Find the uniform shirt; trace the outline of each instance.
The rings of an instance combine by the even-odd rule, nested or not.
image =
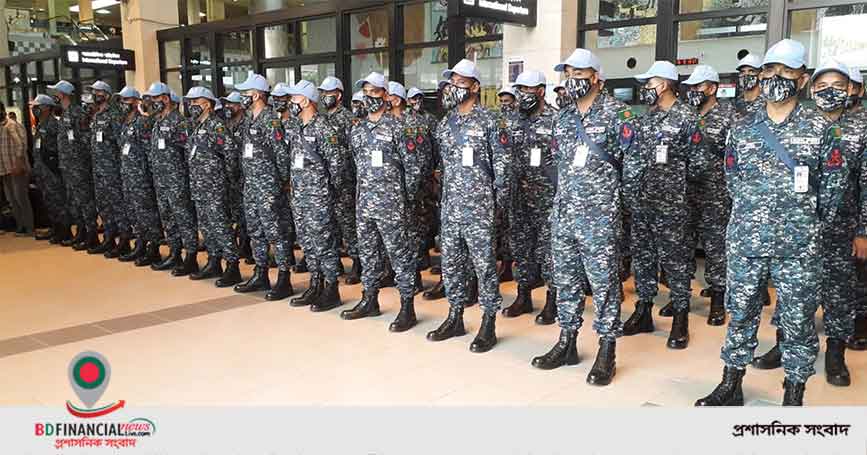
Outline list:
[[[197,201],[205,201],[216,196],[228,197],[227,189],[226,162],[227,158],[235,152],[234,142],[230,132],[226,128],[222,119],[212,113],[205,120],[192,125],[186,147],[187,155],[190,171],[190,183],[193,199]]]
[[[243,181],[243,175],[241,171],[241,164],[240,160],[241,154],[241,148],[243,144],[243,131],[241,127],[244,122],[245,117],[243,114],[235,118],[229,118],[226,122],[226,127],[232,136],[232,140],[235,150],[230,155],[226,157],[226,174],[229,179],[230,183],[233,187],[234,191],[240,192]]]
[[[172,109],[165,117],[153,116],[153,123],[151,137],[149,160],[155,181],[169,182],[187,178],[188,170],[185,149],[187,138],[187,123],[177,110]]]
[[[436,133],[438,145],[442,156],[443,184],[441,217],[456,222],[460,221],[493,220],[496,205],[510,200],[509,190],[511,158],[505,147],[510,146],[505,122],[498,122],[493,114],[476,103],[470,112],[462,115],[455,108],[441,120]]]
[[[847,235],[864,235],[864,225],[861,216],[863,212],[867,196],[862,189],[867,183],[867,179],[864,175],[865,153],[867,153],[867,118],[844,114],[836,121],[831,123],[826,132],[826,140],[831,143],[831,154],[825,165],[826,171],[833,171],[825,180],[836,178],[839,182],[840,190],[834,193],[829,201],[830,206],[835,208],[832,219],[829,213],[828,217],[832,220],[826,230]],[[851,245],[846,244],[848,251],[837,252],[848,255],[851,251]]]
[[[139,114],[135,114],[130,121],[124,120],[118,140],[121,151],[121,156],[122,166],[133,165],[140,167],[148,168],[147,157],[147,152],[149,149],[154,117]]]
[[[425,176],[430,175],[433,171],[434,162],[432,144],[430,137],[431,133],[426,119],[421,115],[411,110],[405,110],[400,117],[395,117],[389,113],[389,115],[397,121],[400,128],[399,134],[400,138],[408,152],[412,153],[417,167],[417,173],[421,176]],[[412,189],[414,193],[408,194],[411,200],[417,199],[419,195],[420,185],[414,185]]]
[[[721,102],[717,102],[706,114],[699,114],[698,129],[701,133],[704,147],[697,149],[697,153],[691,158],[689,171],[691,179],[724,184],[725,180],[724,165],[724,154],[725,142],[728,132],[737,116],[737,112],[732,104]]]
[[[739,121],[746,121],[763,108],[765,103],[762,95],[760,94],[757,98],[752,101],[745,101],[742,96],[735,97],[734,105],[736,112],[736,119]]]
[[[417,192],[420,179],[420,171],[417,157],[407,146],[400,121],[390,114],[384,114],[376,123],[365,117],[352,131],[351,148],[357,168],[357,213],[360,217],[379,219],[392,219],[398,216],[409,218],[410,203]]]
[[[115,109],[109,108],[107,105],[104,111],[94,113],[91,123],[91,151],[94,167],[107,174],[99,177],[104,178],[112,178],[120,175],[120,149],[118,143],[123,120]]]
[[[90,117],[80,105],[72,104],[64,110],[59,121],[58,136],[57,140],[61,167],[65,175],[73,176],[74,179],[88,181],[91,177],[90,132]]]
[[[353,126],[353,116],[351,112],[342,105],[339,105],[335,112],[322,114],[332,125],[339,135],[339,143],[341,147],[342,160],[345,164],[345,173],[343,180],[347,185],[354,186],[356,170],[353,158],[353,154],[350,149],[350,139]]]
[[[327,119],[319,114],[315,115],[306,125],[298,121],[292,122],[290,140],[291,148],[290,153],[292,200],[294,206],[317,206],[332,202],[338,188],[342,188],[346,164],[344,149],[340,144],[339,133]]]
[[[821,178],[827,160],[831,171],[840,170],[834,165],[839,152],[834,154],[824,135],[827,123],[818,113],[799,104],[782,123],[776,124],[769,119],[765,110],[759,110],[750,122],[736,125],[730,132],[726,144],[725,160],[727,183],[733,204],[727,231],[726,245],[728,254],[745,257],[812,257],[820,254],[819,245],[823,206],[818,194],[831,195],[835,181]],[[818,192],[813,187],[802,193],[795,192],[793,172],[777,157],[773,149],[763,140],[756,127],[759,123],[765,123],[795,161],[808,169],[810,174],[823,183]]]
[[[524,213],[535,213],[544,208],[551,206],[556,189],[556,165],[553,148],[554,128],[558,112],[546,105],[538,115],[520,116],[515,133],[520,133],[514,140],[512,150],[512,210]]]
[[[58,176],[60,175],[58,140],[59,122],[53,116],[49,115],[47,119],[38,123],[34,137],[34,144],[33,148],[34,156],[34,161],[38,161],[54,174]]]
[[[283,187],[289,182],[289,166],[284,129],[273,108],[266,106],[254,119],[252,108],[246,112],[244,122],[241,126],[241,166],[243,174],[245,195],[252,194],[273,195],[283,191]]]

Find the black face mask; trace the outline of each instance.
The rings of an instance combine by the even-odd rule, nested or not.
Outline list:
[[[188,111],[190,115],[193,119],[197,119],[204,113],[204,109],[202,106],[198,105],[190,105],[187,111]]]
[[[423,103],[420,100],[411,105],[411,106],[414,111],[419,112],[422,110]]]
[[[127,115],[131,112],[133,108],[133,104],[121,102],[120,104],[119,102],[119,108],[122,114]]]
[[[336,95],[324,95],[321,100],[321,104],[324,109],[329,110],[333,108],[337,105],[337,99]]]
[[[457,106],[465,102],[469,99],[471,94],[469,88],[465,88],[456,86],[452,86],[447,95],[451,98],[451,103],[452,107]]]
[[[556,99],[556,103],[558,107],[558,108],[562,109],[568,106],[573,102],[572,98],[568,95],[558,95]]]
[[[693,107],[697,108],[704,104],[708,97],[703,91],[689,90],[686,94],[688,103]]]
[[[796,96],[798,91],[796,80],[784,78],[778,75],[774,75],[773,77],[761,80],[761,85],[763,94],[770,102],[781,102],[793,96]]]
[[[500,105],[500,109],[502,112],[509,113],[514,112],[515,108],[514,103],[501,103]]]
[[[242,105],[244,109],[248,109],[252,106],[253,102],[253,97],[250,95],[241,95],[241,105]]]
[[[813,96],[818,109],[824,112],[832,112],[840,109],[845,108],[848,97],[848,91],[832,87],[829,87],[822,90],[814,92]]]
[[[519,96],[519,109],[524,113],[530,113],[534,112],[539,105],[540,102],[538,94],[534,93],[525,93],[521,92]]]
[[[743,91],[749,91],[756,87],[758,83],[758,75],[753,75],[745,74],[739,76],[738,81],[739,88]]]
[[[276,111],[281,112],[281,113],[286,111],[288,107],[288,101],[284,99],[282,100],[272,98],[272,104]]]
[[[297,103],[293,102],[290,102],[288,106],[290,114],[294,117],[297,117],[301,113],[303,109],[301,105]]]
[[[582,98],[588,95],[591,91],[592,85],[589,79],[583,78],[582,79],[576,78],[570,78],[565,81],[564,86],[569,93],[573,98]]]
[[[367,114],[367,112],[363,104],[364,103],[353,102],[352,105],[352,112],[355,117],[360,118],[364,118]]]
[[[105,103],[108,99],[109,98],[105,95],[101,94],[94,94],[93,97],[94,103],[98,105],[101,104]]]
[[[373,97],[365,94],[364,99],[364,106],[367,112],[371,113],[378,112],[385,104],[385,99],[378,97]]]
[[[167,107],[166,103],[162,101],[155,100],[151,102],[151,106],[150,111],[151,113],[156,114],[163,112],[166,108]]]
[[[659,99],[659,95],[655,87],[651,88],[641,87],[639,91],[639,98],[642,103],[651,106],[655,105]]]
[[[61,100],[59,96],[53,95],[51,97],[55,105],[59,105],[61,104]]]

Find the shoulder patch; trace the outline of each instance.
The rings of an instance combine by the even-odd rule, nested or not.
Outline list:
[[[275,119],[271,121],[272,127],[279,127],[281,124],[279,120]]]
[[[703,119],[699,119],[698,123],[698,127],[700,128],[704,128],[706,125],[705,119],[701,118]]]
[[[331,135],[328,139],[329,143],[333,144],[337,144],[338,143],[338,139],[336,135]]]
[[[627,108],[618,112],[618,116],[620,120],[631,120],[635,115],[631,108]]]
[[[218,125],[216,128],[216,133],[221,134],[223,134],[225,130],[223,126],[222,125]]]
[[[834,126],[831,130],[831,132],[834,138],[841,138],[842,136],[842,128],[839,126]]]
[[[841,168],[844,162],[842,154],[839,148],[836,147],[832,149],[827,160],[826,165],[829,169],[837,169]]]
[[[501,118],[499,121],[499,127],[500,129],[504,129],[507,128],[507,124],[505,120]]]

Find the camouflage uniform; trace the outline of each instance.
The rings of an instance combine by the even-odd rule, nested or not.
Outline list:
[[[338,228],[335,216],[335,203],[337,196],[337,189],[342,187],[346,164],[343,149],[339,142],[339,133],[323,116],[316,114],[306,125],[297,120],[287,133],[290,139],[291,151],[291,165],[292,211],[295,218],[298,238],[304,252],[309,270],[322,275],[326,283],[336,282],[339,268],[338,243]]]
[[[854,312],[857,317],[867,317],[867,263],[860,260],[856,260],[856,278],[854,288]],[[858,222],[856,230],[856,236],[863,237],[867,237],[867,169],[861,167],[859,178],[860,201]],[[863,125],[867,124],[867,110],[862,110],[848,114]],[[867,157],[863,154],[859,157],[862,167],[867,161]],[[867,131],[867,126],[865,127],[863,131]]]
[[[443,277],[449,304],[455,308],[467,304],[470,265],[471,261],[478,276],[480,304],[486,314],[494,314],[500,309],[502,300],[496,270],[494,216],[498,207],[510,200],[509,187],[510,157],[505,148],[510,145],[505,122],[497,122],[493,114],[476,103],[468,114],[460,114],[456,109],[441,120],[437,130],[437,140],[442,156],[443,180],[441,218],[441,237],[443,264]]]
[[[248,233],[253,242],[253,253],[256,266],[264,269],[268,269],[268,246],[273,245],[277,265],[280,271],[288,271],[291,264],[290,257],[293,253],[290,241],[287,216],[287,194],[284,189],[289,179],[289,165],[284,136],[284,130],[276,113],[271,107],[265,107],[255,118],[251,109],[245,115],[245,120],[242,126],[241,163],[243,174],[244,210]]]
[[[596,318],[594,329],[601,337],[613,339],[621,335],[620,315],[622,294],[619,272],[622,203],[621,198],[621,169],[619,165],[634,143],[635,132],[630,122],[633,114],[614,98],[597,96],[587,113],[582,114],[573,103],[559,112],[554,130],[554,149],[558,180],[551,222],[554,269],[554,285],[558,291],[557,309],[560,328],[575,331],[582,327],[585,298],[584,283],[589,279],[593,294]],[[583,147],[584,143],[576,131],[579,121],[589,138],[617,164],[607,161],[604,156]]]
[[[404,136],[404,128],[400,121],[386,112],[377,123],[366,118],[352,130],[351,143],[352,153],[357,167],[358,189],[357,220],[360,256],[362,263],[362,282],[365,291],[379,289],[381,279],[386,275],[384,251],[395,270],[397,286],[403,298],[413,297],[416,254],[412,228],[414,195],[418,192],[420,170],[418,158],[409,146],[416,138]]]
[[[345,174],[342,179],[342,188],[336,188],[337,194],[337,203],[335,214],[342,240],[346,245],[349,256],[358,257],[358,241],[356,223],[356,168],[350,148],[349,142],[353,125],[352,121],[354,117],[350,111],[340,104],[334,112],[323,114],[337,131],[345,165]]]
[[[745,101],[741,95],[737,97],[734,102],[734,106],[736,113],[736,119],[739,121],[743,121],[751,117],[764,108],[765,102],[763,96],[761,95],[752,101]]]
[[[226,176],[228,180],[228,196],[230,216],[231,222],[246,229],[246,223],[244,219],[243,194],[243,176],[240,159],[243,142],[243,130],[241,126],[244,122],[245,115],[241,115],[236,119],[229,119],[226,123],[226,127],[229,131],[232,137],[232,142],[235,148],[232,152],[226,156],[225,164],[226,166]]]
[[[211,113],[205,120],[193,125],[186,145],[186,149],[190,172],[190,187],[199,226],[204,238],[204,243],[210,256],[224,259],[229,263],[239,262],[239,255],[231,227],[229,204],[229,180],[226,174],[227,161],[236,151],[232,137],[219,117]]]
[[[689,276],[693,277],[696,270],[696,262],[694,254],[699,238],[701,238],[705,254],[705,268],[704,277],[711,290],[722,293],[725,289],[725,232],[731,208],[731,201],[726,188],[724,165],[724,152],[725,140],[736,114],[731,104],[718,103],[705,114],[700,116],[698,127],[704,142],[699,154],[690,157],[689,166],[688,200],[691,207],[688,246],[691,260]]]
[[[120,161],[124,198],[128,205],[129,218],[131,223],[140,239],[147,242],[155,242],[159,241],[161,229],[158,206],[150,167],[147,154],[151,144],[150,138],[152,133],[153,117],[135,114],[131,120],[125,122],[122,126],[118,141],[121,148],[121,154]]]
[[[160,216],[166,235],[167,242],[171,249],[178,250],[182,248],[189,252],[197,251],[198,243],[197,222],[190,192],[189,181],[189,172],[185,150],[188,133],[188,125],[177,110],[171,110],[162,118],[154,116],[148,159],[151,168]]]
[[[816,112],[798,105],[784,122],[777,124],[769,120],[766,111],[759,111],[749,123],[736,125],[730,132],[727,141],[725,162],[727,182],[733,205],[727,232],[727,284],[726,307],[730,319],[721,357],[727,366],[742,370],[751,362],[757,343],[756,333],[760,322],[761,306],[758,295],[772,278],[777,287],[781,327],[784,336],[780,344],[787,380],[804,384],[813,373],[818,347],[814,317],[818,304],[816,292],[821,282],[821,232],[824,220],[833,218],[835,209],[833,200],[842,175],[839,149],[835,154],[825,139],[826,121]],[[763,139],[757,127],[765,123],[797,163],[808,167],[811,177],[818,181],[818,188],[810,186],[806,192],[795,193],[793,172],[776,156],[774,151]]]
[[[66,188],[66,192],[70,207],[71,216],[80,229],[84,227],[95,232],[97,228],[97,216],[94,198],[93,178],[91,165],[90,142],[90,118],[81,106],[72,104],[64,110],[59,122],[57,140],[60,168]]]
[[[634,152],[627,155],[624,168],[624,180],[625,192],[632,214],[631,245],[636,291],[641,302],[652,302],[658,291],[658,266],[661,266],[667,277],[674,311],[679,312],[688,310],[690,296],[689,253],[687,242],[689,211],[687,200],[687,175],[692,157],[701,155],[702,133],[697,129],[698,119],[691,108],[677,99],[668,111],[657,109],[650,111],[638,119],[638,143]]]
[[[393,117],[401,129],[398,135],[400,140],[408,152],[412,154],[416,169],[414,178],[419,179],[419,184],[406,188],[413,192],[407,194],[410,205],[408,209],[407,216],[410,223],[410,234],[412,241],[413,249],[416,253],[416,265],[422,260],[430,225],[424,222],[425,214],[423,186],[421,179],[425,179],[433,173],[433,163],[432,148],[427,120],[422,116],[411,110],[405,110],[400,117]]]
[[[91,124],[91,150],[94,187],[98,212],[106,227],[107,232],[117,234],[130,234],[130,226],[128,216],[129,208],[124,200],[123,187],[121,176],[120,151],[118,143],[122,121],[119,113],[114,106],[107,105],[104,110],[94,114]]]
[[[495,215],[496,250],[498,258],[503,261],[513,261],[513,255],[511,237],[511,225],[508,207],[499,207]],[[501,111],[497,113],[497,117],[498,121],[506,124],[506,131],[510,138],[508,143],[513,144],[520,138],[523,132],[520,122],[520,116],[516,109],[513,111],[505,112]],[[515,188],[511,187],[509,192],[514,192]],[[506,153],[514,153],[510,149]],[[511,186],[515,182],[510,182]]]
[[[53,116],[49,115],[45,122],[39,122],[34,138],[33,157],[33,176],[43,195],[44,202],[49,220],[55,225],[62,224],[66,225],[70,224],[66,193],[59,163],[58,136],[59,123]]]

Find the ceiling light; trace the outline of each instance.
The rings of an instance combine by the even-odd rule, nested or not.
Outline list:
[[[92,9],[95,10],[106,8],[120,4],[120,1],[116,0],[92,0],[91,5]],[[77,13],[80,12],[79,4],[69,7],[69,11]]]
[[[206,17],[206,13],[202,12],[199,12],[199,16],[202,17]]]
[[[109,15],[112,13],[108,10],[104,9],[98,9],[100,10],[96,10],[95,13],[103,15]]]

